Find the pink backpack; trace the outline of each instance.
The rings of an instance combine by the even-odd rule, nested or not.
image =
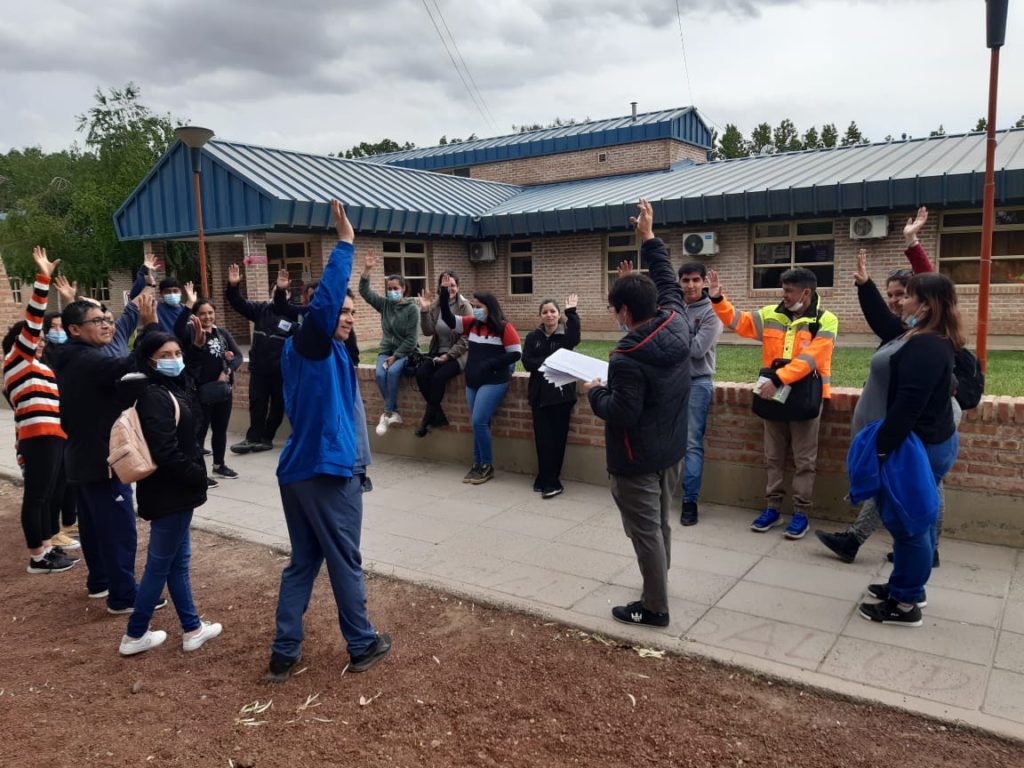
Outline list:
[[[109,447],[110,452],[107,461],[112,472],[124,483],[128,484],[148,477],[156,471],[157,467],[153,460],[144,435],[135,405],[122,412],[111,428]],[[171,393],[167,392],[174,405],[176,427],[180,419],[180,409],[176,398]]]

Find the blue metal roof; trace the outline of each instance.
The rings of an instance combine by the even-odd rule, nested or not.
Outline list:
[[[211,235],[288,228],[325,228],[330,226],[329,200],[335,197],[346,202],[348,215],[357,231],[403,235],[469,236],[476,230],[474,219],[520,191],[521,187],[349,160],[213,140],[202,150],[202,189],[204,232]],[[188,149],[178,141],[167,152],[113,216],[117,235],[120,240],[176,238],[197,234],[192,173]]]
[[[329,200],[334,196],[344,201],[354,226],[360,233],[477,238],[623,229],[640,195],[653,202],[657,225],[699,225],[736,220],[822,216],[909,209],[924,205],[942,208],[981,206],[984,178],[985,134],[971,134],[771,155],[673,167],[666,171],[585,180],[535,187],[522,187],[384,165],[212,140],[203,151],[204,230],[211,235],[253,230],[325,229],[330,226]],[[191,171],[187,149],[175,143],[114,215],[119,239],[163,239],[195,235]],[[999,204],[1024,204],[1024,128],[997,133],[996,199]]]
[[[712,133],[693,107],[685,107],[603,120],[582,123],[509,135],[384,154],[366,158],[369,162],[427,170],[440,170],[582,150],[661,139],[674,139],[710,149]]]

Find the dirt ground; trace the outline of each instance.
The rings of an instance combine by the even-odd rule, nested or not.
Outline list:
[[[260,680],[269,656],[279,574],[287,559],[263,547],[193,532],[192,581],[196,604],[205,618],[224,623],[224,634],[194,654],[183,653],[174,609],[157,612],[153,626],[169,631],[166,645],[136,657],[122,659],[116,651],[127,617],[107,615],[102,602],[86,599],[84,561],[64,574],[28,576],[18,513],[21,489],[0,482],[0,766],[236,766],[603,766],[798,766],[808,768],[898,765],[902,767],[1024,766],[1024,747],[874,706],[838,700],[696,659],[642,657],[637,650],[524,615],[494,609],[383,577],[368,580],[370,618],[395,638],[393,654],[366,674],[341,673],[347,661],[325,575],[321,576],[307,616],[302,674],[276,687]],[[140,520],[140,539],[144,540],[148,525]]]

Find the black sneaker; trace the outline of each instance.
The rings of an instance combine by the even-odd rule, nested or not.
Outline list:
[[[482,484],[493,478],[495,474],[493,465],[489,464],[481,464],[479,467],[478,474],[473,478],[469,480],[470,483],[475,484]]]
[[[207,485],[208,489],[216,488],[220,485],[215,479],[211,477],[207,477]]]
[[[31,557],[27,570],[28,574],[36,574],[55,573],[67,571],[74,566],[77,561],[73,561],[61,554],[55,553],[52,549],[39,560]]]
[[[205,456],[209,456],[212,455],[212,451],[210,449],[202,448],[201,451],[201,455],[205,457]]]
[[[233,470],[224,464],[213,466],[213,473],[218,475],[220,477],[228,479],[235,479],[239,477],[238,473]]]
[[[264,440],[252,443],[252,446],[250,450],[251,453],[255,453],[269,451],[273,449],[273,442],[270,440]]]
[[[561,486],[557,486],[559,487],[542,490],[541,494],[543,499],[549,499],[561,494],[564,492],[564,488]]]
[[[698,524],[698,507],[696,502],[688,502],[684,501],[682,507],[681,519],[680,521],[682,526],[690,526]]]
[[[430,415],[424,415],[420,423],[414,432],[415,436],[420,438],[424,437],[428,434],[431,423]]]
[[[934,551],[932,568],[936,568],[940,567],[940,559],[938,549]],[[894,553],[891,551],[886,554],[886,562],[892,563],[894,559]]]
[[[659,613],[650,611],[643,607],[640,600],[626,605],[613,607],[611,612],[614,619],[623,623],[662,627],[669,626],[669,612]]]
[[[131,606],[123,608],[113,608],[109,606],[107,608],[107,612],[113,615],[131,615],[134,611],[134,606]],[[168,604],[168,600],[164,598],[155,603],[154,610],[159,610],[165,608]]]
[[[381,633],[366,652],[359,656],[351,656],[348,668],[349,671],[358,673],[367,671],[377,662],[389,654],[392,648],[392,642],[389,634]]]
[[[463,479],[463,483],[472,483],[475,479],[479,477],[480,473],[481,465],[479,464],[474,464],[464,477]]]
[[[257,444],[246,439],[229,447],[231,452],[237,454],[245,454],[251,452]]]
[[[276,683],[284,683],[291,675],[292,671],[301,659],[301,656],[293,658],[286,657],[275,652],[272,652],[271,659],[268,666],[268,670],[262,678],[266,681]]]
[[[882,601],[888,600],[890,596],[889,584],[870,584],[866,591],[869,596]],[[922,599],[915,604],[919,608],[923,608],[927,607],[926,592],[922,591]]]
[[[441,406],[438,406],[436,412],[431,421],[430,426],[439,428],[448,427],[450,423]]]
[[[57,544],[51,547],[50,553],[52,554],[59,555],[74,563],[78,562],[80,558],[69,554],[67,550]]]
[[[827,533],[816,529],[815,534],[819,541],[837,556],[843,563],[853,563],[859,550],[860,543],[852,532]]]
[[[858,613],[861,617],[874,622],[897,626],[918,627],[923,624],[921,609],[916,606],[907,611],[900,610],[897,601],[890,598],[884,602],[878,603],[864,603],[860,605]]]

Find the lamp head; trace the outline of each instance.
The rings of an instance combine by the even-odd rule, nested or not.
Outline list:
[[[213,131],[207,128],[196,126],[181,126],[174,130],[175,136],[187,146],[192,149],[198,149],[205,145],[214,135]]]

